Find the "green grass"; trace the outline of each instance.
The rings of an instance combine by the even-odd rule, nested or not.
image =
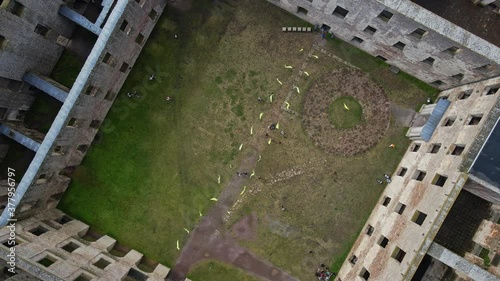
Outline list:
[[[193,280],[206,280],[229,281],[235,281],[233,280],[242,281],[258,281],[259,279],[248,274],[243,271],[219,262],[210,261],[206,261],[198,265],[193,269],[189,275],[189,278]]]
[[[359,124],[362,120],[362,108],[358,101],[354,98],[349,96],[345,96],[335,99],[330,106],[330,119],[334,126],[341,129],[346,129],[354,127]]]
[[[82,62],[74,55],[68,50],[64,50],[61,55],[53,70],[51,74],[51,78],[55,80],[59,83],[69,88],[71,88],[75,81],[80,71],[83,66],[83,62]]]
[[[301,117],[274,111],[285,99],[316,35],[281,33],[281,26],[307,26],[304,22],[265,1],[229,2],[237,4],[228,5],[221,1],[215,4],[208,0],[193,2],[193,9],[182,13],[169,8],[164,12],[100,129],[100,141],[91,147],[82,163],[71,176],[72,182],[60,203],[59,208],[104,234],[108,234],[123,244],[144,253],[146,257],[172,267],[179,253],[176,249],[176,241],[183,245],[189,235],[182,229],[193,229],[199,220],[199,212],[205,213],[214,203],[209,199],[217,196],[250,148],[249,143],[265,142],[269,124],[280,121],[284,135],[276,131],[271,132],[274,143],[259,150],[263,160],[254,168],[258,176],[246,182],[248,191],[230,218],[226,228],[253,211],[259,220],[254,241],[239,241],[258,255],[303,280],[311,277],[319,263],[333,264],[336,269],[347,253],[381,194],[383,187],[375,183],[375,177],[394,171],[409,143],[402,128],[392,123],[384,139],[373,149],[357,157],[343,158],[324,154],[304,132]],[[412,108],[423,101],[431,91],[400,75],[389,74],[384,84],[392,102]],[[333,60],[324,59],[310,62],[308,69],[310,77],[301,76],[298,82],[302,94],[291,96],[291,107],[299,112],[307,91],[323,73],[346,66]],[[252,280],[237,273],[230,267],[214,263],[203,263],[190,274],[194,280]],[[366,56],[352,63],[365,63],[373,80],[386,73],[385,66],[372,57]],[[126,92],[138,89],[143,98],[128,99]],[[158,74],[154,82],[147,79],[153,70]],[[294,70],[284,69],[283,64],[294,65]],[[387,149],[390,143],[396,143],[396,149]],[[271,94],[275,95],[273,105],[268,101]],[[253,136],[248,135],[251,126],[255,127]],[[242,153],[237,150],[241,143],[245,144]],[[166,102],[165,96],[172,96],[174,101]],[[352,53],[357,55],[358,51],[347,45]],[[258,120],[261,112],[265,112],[263,120]],[[287,212],[281,211],[280,205],[285,205]],[[283,82],[284,86],[278,85],[276,78]],[[223,182],[217,185],[218,174]],[[326,47],[332,53],[334,45]],[[261,96],[266,102],[256,102]]]
[[[491,263],[491,261],[489,257],[489,253],[490,253],[488,249],[483,248],[480,253],[479,256],[480,257],[483,259],[483,264],[485,267],[489,267]]]

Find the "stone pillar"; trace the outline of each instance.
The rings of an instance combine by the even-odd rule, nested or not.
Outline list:
[[[32,73],[26,73],[23,77],[23,81],[28,83],[58,100],[62,102],[65,101],[69,91],[63,90],[64,86],[46,77],[38,76]]]
[[[66,6],[61,6],[58,13],[64,16],[73,22],[99,36],[101,32],[101,28],[95,24],[90,21],[82,15]]]

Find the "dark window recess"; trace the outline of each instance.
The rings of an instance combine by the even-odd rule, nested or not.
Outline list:
[[[37,26],[35,28],[34,32],[44,37],[47,37],[48,33],[49,33],[50,29],[43,25],[39,24],[37,24]]]
[[[116,95],[114,92],[110,91],[108,91],[105,96],[104,99],[110,101],[112,101]]]
[[[122,24],[120,26],[120,30],[122,31],[126,31],[127,28],[129,24],[128,21],[124,20],[123,20]]]
[[[441,144],[432,144],[430,149],[429,152],[429,153],[434,154],[438,153],[441,147]]]
[[[95,263],[94,264],[95,266],[101,269],[105,269],[107,266],[111,264],[112,263],[102,258],[101,258]]]
[[[491,71],[492,67],[490,64],[488,64],[472,69],[483,73],[485,73]]]
[[[385,197],[382,203],[383,206],[388,206],[391,201],[391,198],[389,197]]]
[[[73,242],[71,242],[62,247],[62,249],[70,253],[71,253],[80,247],[79,245]]]
[[[499,86],[495,86],[490,88],[486,91],[485,95],[493,95],[498,92],[498,91],[500,87]]]
[[[44,227],[40,225],[30,230],[29,232],[36,236],[39,236],[47,232],[49,232],[47,231],[49,230]]]
[[[412,218],[412,221],[417,224],[421,226],[425,220],[427,216],[426,214],[421,212],[417,210],[414,214]]]
[[[446,84],[442,81],[440,80],[436,80],[430,83],[432,86],[439,87],[444,85]]]
[[[401,263],[403,260],[406,254],[406,252],[405,252],[398,247],[396,247],[391,256],[391,257],[395,259],[399,262]]]
[[[383,61],[387,61],[387,59],[385,57],[378,55],[375,57]]]
[[[389,241],[385,236],[381,235],[377,243],[377,244],[383,248],[385,248],[387,245]]]
[[[358,259],[356,255],[352,255],[350,259],[349,260],[350,263],[354,265],[354,263],[355,265]]]
[[[463,100],[469,98],[472,94],[472,90],[467,90],[469,91],[464,91],[459,94],[458,97],[459,100]]]
[[[399,214],[400,215],[402,215],[406,207],[406,205],[402,203],[399,202],[395,209],[395,212]]]
[[[103,58],[102,62],[106,64],[109,64],[111,60],[111,56],[112,57],[110,53],[108,52],[106,52],[105,56]]]
[[[439,175],[441,174],[436,174],[432,182],[432,184],[438,186],[443,187],[446,182],[448,177],[447,176]]]
[[[91,85],[89,85],[86,90],[85,93],[85,95],[91,95],[94,91],[95,87]]]
[[[346,16],[349,12],[349,11],[340,6],[337,6],[333,12],[333,16],[334,15],[341,18],[345,18]]]
[[[419,28],[416,29],[416,30],[411,33],[410,32],[410,36],[411,36],[418,39],[422,39],[427,33],[427,31],[423,29]]]
[[[0,50],[6,49],[5,48],[7,45],[8,41],[5,37],[0,35]]]
[[[394,15],[390,12],[386,10],[382,11],[378,16],[378,18],[382,19],[384,21],[388,22],[393,16]]]
[[[40,264],[44,266],[45,267],[49,267],[57,261],[58,260],[51,256],[47,256],[45,257],[39,261],[37,262]]]
[[[443,123],[443,126],[448,127],[448,126],[452,126],[454,123],[456,119],[456,117],[449,117],[445,119]]]
[[[120,68],[120,72],[124,73],[128,70],[129,66],[126,62],[123,62],[122,66]]]
[[[26,9],[22,4],[17,1],[14,1],[14,5],[12,6],[11,13],[20,17],[22,17]]]
[[[67,124],[68,127],[75,127],[77,123],[77,119],[75,118],[70,118],[70,119]]]
[[[453,75],[450,77],[460,82],[461,81],[463,80],[464,76],[465,75],[461,73],[457,73],[459,74]]]
[[[368,225],[365,232],[368,236],[371,236],[373,234],[374,230],[374,228],[370,225]]]
[[[307,15],[308,11],[308,10],[302,7],[298,6],[297,9],[297,13],[304,16]]]
[[[145,37],[143,34],[138,34],[135,41],[137,44],[142,45],[144,43]]]
[[[82,273],[82,274],[78,276],[78,278],[73,281],[90,281],[92,280],[92,276],[89,275],[85,273]]]
[[[369,25],[364,29],[364,33],[365,32],[372,35],[376,33],[377,29]]]
[[[432,66],[434,64],[435,60],[434,58],[430,57],[429,57],[424,60],[422,62]]]
[[[87,151],[88,147],[88,145],[78,145],[77,148],[77,150],[83,153],[85,153]]]
[[[157,19],[158,13],[156,10],[152,9],[150,13],[149,12],[149,17],[154,21]]]
[[[426,172],[418,170],[417,170],[414,175],[412,179],[416,180],[417,181],[421,181],[425,178],[426,174]]]
[[[413,143],[413,144],[410,149],[411,152],[418,152],[419,148],[420,150],[421,144],[419,143]]]
[[[94,129],[98,129],[100,125],[100,121],[98,120],[92,120],[89,126],[89,127]]]
[[[63,225],[73,220],[73,219],[67,216],[68,215],[64,215],[59,218],[55,220],[58,223],[62,225]]]
[[[460,49],[454,46],[451,47],[443,51],[444,52],[449,54],[453,56],[457,54],[459,51],[460,53]]]
[[[392,46],[396,48],[396,49],[403,50],[405,48],[406,44],[403,43],[399,41]]]
[[[465,148],[465,145],[453,145],[451,149],[451,154],[457,156],[461,155],[463,152]]]
[[[482,115],[471,115],[469,118],[469,123],[468,121],[467,125],[478,125],[480,122],[482,118]]]
[[[407,172],[408,169],[404,167],[402,167],[399,172],[398,175],[399,176],[403,177]]]
[[[360,38],[355,36],[351,41],[351,42],[359,44],[361,44],[364,40]]]

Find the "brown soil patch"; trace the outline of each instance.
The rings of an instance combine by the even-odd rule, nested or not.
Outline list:
[[[353,69],[342,69],[323,75],[319,80],[310,90],[305,98],[304,105],[303,124],[307,133],[317,146],[321,147],[325,152],[345,156],[352,156],[368,150],[379,142],[385,134],[390,124],[390,102],[384,90],[381,86],[370,79],[368,75],[360,71]],[[363,110],[363,122],[352,128],[343,130],[334,127],[329,118],[329,108],[331,103],[337,98],[343,96],[351,96],[357,99],[361,105]]]
[[[256,239],[256,235],[255,231],[257,228],[258,223],[258,219],[256,213],[253,213],[249,215],[244,217],[239,221],[232,226],[231,232],[235,238],[239,239],[240,240],[248,240],[248,241]]]

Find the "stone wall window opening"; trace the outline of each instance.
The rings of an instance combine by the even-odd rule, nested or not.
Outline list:
[[[108,52],[107,51],[102,60],[103,63],[110,65],[112,57],[112,55]]]
[[[145,36],[141,33],[139,33],[136,38],[135,41],[137,44],[141,45],[143,44],[145,40]]]
[[[483,65],[479,67],[472,69],[474,70],[484,74],[485,73],[487,73],[492,70],[492,65],[490,64],[486,64],[484,65]]]
[[[150,20],[156,21],[158,14],[158,12],[154,9],[152,9],[149,14],[149,17],[152,19]]]
[[[365,268],[363,267],[359,274],[359,275],[363,280],[368,281],[370,276],[370,275],[369,271]]]
[[[89,281],[93,280],[94,277],[88,273],[82,272],[77,278],[77,279],[74,280],[76,281]]]
[[[125,62],[123,62],[121,67],[120,68],[120,72],[125,73],[129,68],[129,64]]]
[[[39,264],[43,265],[43,266],[48,268],[49,267],[56,262],[57,262],[58,259],[53,256],[54,255],[46,254],[43,258],[38,261]]]
[[[385,62],[386,61],[388,60],[384,57],[379,55],[378,55],[375,57]]]
[[[384,21],[387,22],[393,17],[393,14],[390,12],[386,10],[384,10],[378,15],[378,19],[379,18]]]
[[[404,42],[399,41],[392,46],[395,47],[397,49],[403,51],[406,45],[407,44],[402,43]]]
[[[463,152],[465,149],[465,145],[458,144],[454,144],[450,147],[450,151],[451,155],[458,156],[460,156]]]
[[[463,100],[467,99],[472,95],[473,91],[474,90],[465,90],[467,91],[463,91],[460,93],[459,94],[457,98],[459,100]]]
[[[127,35],[131,32],[132,28],[131,24],[128,21],[124,19],[122,22],[122,24],[120,26],[120,30],[127,34]]]
[[[434,58],[430,57],[427,58],[422,61],[422,62],[431,66],[434,64],[435,60]]]
[[[105,96],[104,99],[110,101],[112,101],[115,97],[116,95],[117,94],[111,91],[108,91]]]
[[[393,258],[399,262],[400,263],[402,262],[406,254],[406,252],[402,250],[398,247],[396,246],[391,256]]]
[[[496,95],[494,94],[499,93],[500,85],[496,85],[488,87],[487,87],[484,92],[484,95],[488,96],[489,95]]]
[[[458,73],[458,74],[453,75],[450,77],[458,82],[461,82],[463,80],[464,76],[464,74],[462,73]]]
[[[298,6],[297,7],[297,14],[304,16],[306,16],[308,14],[308,10],[302,7]]]
[[[400,215],[402,215],[405,209],[406,209],[406,205],[400,202],[399,201],[396,207],[395,206],[394,212],[395,212]]]
[[[369,236],[371,236],[373,234],[374,230],[373,226],[369,225],[368,225],[365,231],[365,233]]]
[[[448,117],[444,119],[443,124],[444,127],[449,127],[453,125],[456,119],[456,116],[452,116],[454,117]]]
[[[403,167],[402,166],[397,174],[397,175],[401,177],[405,176],[408,170],[407,168]]]
[[[67,125],[67,127],[78,127],[79,123],[78,119],[73,117],[71,117],[68,122]]]
[[[46,39],[51,29],[41,24],[37,24],[35,28],[34,32],[40,35]]]
[[[85,153],[88,149],[88,145],[82,144],[77,146],[77,150],[81,152],[81,153]]]
[[[474,115],[469,115],[466,121],[466,124],[469,125],[478,125],[482,119],[483,114],[472,114]]]
[[[377,29],[369,25],[364,29],[364,32],[369,33],[367,34],[374,35],[376,33]]]
[[[48,179],[49,179],[51,175],[48,173],[42,173],[44,174],[40,174],[35,182],[35,184],[41,184],[46,183]]]
[[[25,6],[18,2],[19,1],[14,1],[14,5],[13,3],[11,10],[11,13],[17,16],[22,17],[24,14],[26,10]]]
[[[105,269],[109,264],[110,266],[111,262],[105,259],[101,258],[100,259],[96,261],[96,262],[92,264],[98,268],[103,269]]]
[[[32,228],[29,232],[36,236],[40,236],[45,233],[49,231],[48,229],[41,225],[39,225],[34,228]]]
[[[334,10],[332,14],[333,15],[338,16],[336,17],[342,18],[342,19],[346,17],[349,12],[348,10],[340,6],[337,6]]]
[[[378,240],[377,243],[377,244],[383,248],[387,248],[386,247],[389,241],[388,238],[387,238],[383,235],[381,235]]]
[[[433,154],[437,154],[439,151],[441,147],[441,144],[439,143],[433,143],[433,145],[432,143],[428,152],[429,153]]]
[[[382,202],[382,206],[387,207],[391,201],[391,198],[387,196],[386,195]]]
[[[143,7],[146,0],[135,0],[136,3],[142,8]]]
[[[52,155],[64,155],[64,151],[65,153],[63,146],[59,145],[56,145],[53,150]]]
[[[75,243],[76,242],[71,241],[70,242],[66,244],[62,247],[60,248],[62,249],[69,253],[71,253],[77,249],[80,248],[80,245]]]
[[[8,41],[4,36],[0,35],[0,50],[4,50],[6,47],[8,43]]]
[[[421,144],[419,143],[413,143],[410,147],[410,151],[413,152],[418,152],[421,146]]]
[[[427,216],[428,215],[424,213],[417,210],[416,210],[411,220],[418,225],[421,226],[425,220]]]
[[[428,34],[429,33],[425,30],[420,28],[418,28],[411,33],[409,35],[414,38],[421,40],[424,36]]]
[[[85,95],[88,95],[94,97],[97,95],[98,89],[98,88],[92,85],[88,85],[88,86],[85,92]]]
[[[448,48],[443,51],[443,52],[451,55],[454,56],[460,52],[462,50],[458,48],[459,47],[452,46]]]
[[[90,128],[94,129],[98,129],[100,125],[101,121],[99,120],[92,120],[89,126]]]
[[[432,184],[438,186],[443,187],[446,182],[448,178],[448,177],[443,175],[437,174],[436,174],[433,179],[431,183]]]
[[[421,181],[425,178],[426,174],[426,172],[424,171],[419,170],[415,171],[415,172],[412,178],[412,179],[417,181]]]
[[[355,43],[356,44],[361,44],[364,40],[358,37],[354,36],[351,40],[351,42]]]
[[[349,259],[349,262],[353,265],[355,265],[358,259],[356,255],[352,255]]]
[[[440,87],[445,85],[446,84],[442,81],[440,80],[436,80],[432,82],[429,84],[435,87]]]
[[[63,225],[73,220],[73,219],[66,215],[62,215],[62,216],[54,220],[56,222],[61,225]]]

